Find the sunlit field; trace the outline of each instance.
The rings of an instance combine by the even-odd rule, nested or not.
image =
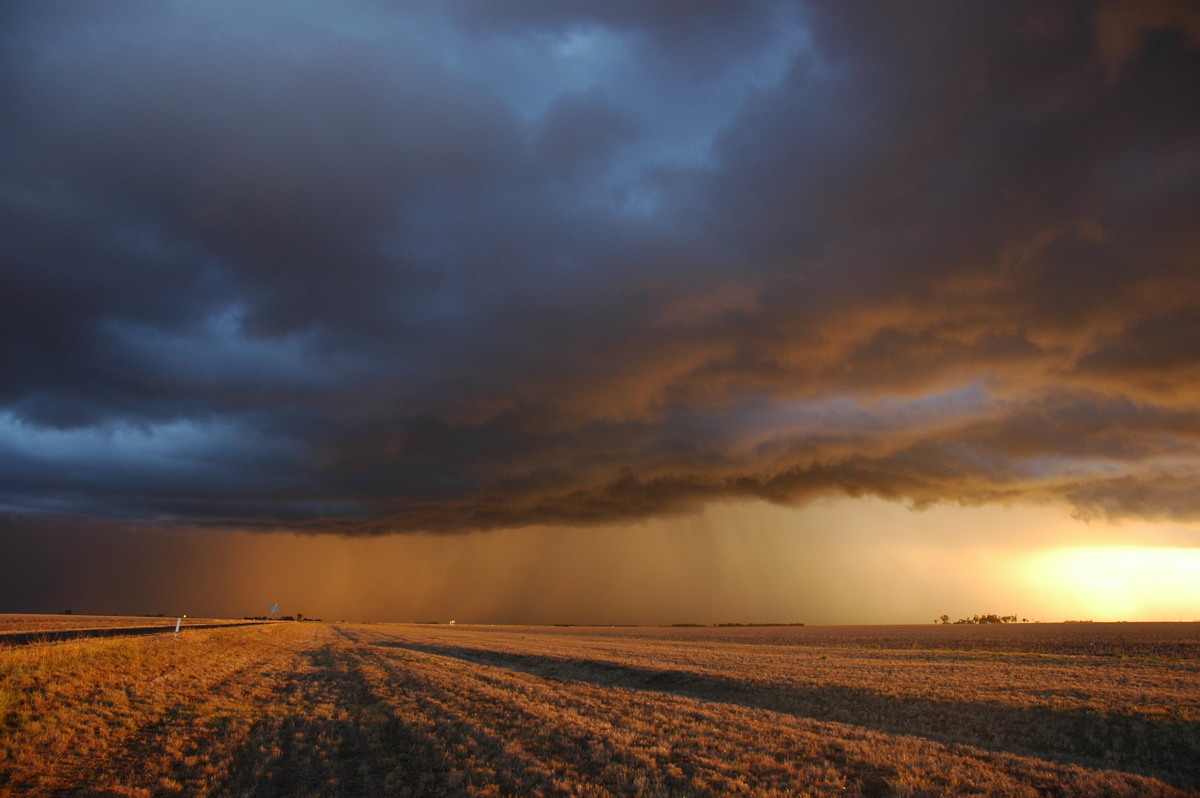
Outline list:
[[[0,648],[0,794],[212,795],[896,795],[1195,795],[1200,784],[1200,624],[1068,624],[926,627],[484,627],[431,625],[276,623],[265,625]]]
[[[69,629],[134,628],[158,626],[173,628],[179,619],[184,626],[190,625],[223,623],[221,619],[188,618],[178,619],[174,617],[154,616],[65,615],[59,614],[0,614],[0,633],[51,631]],[[237,621],[223,621],[229,623],[237,623]]]

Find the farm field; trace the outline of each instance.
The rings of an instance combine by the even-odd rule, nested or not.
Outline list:
[[[1200,780],[1200,624],[1045,624],[1002,627],[491,627],[379,624],[277,623],[131,638],[87,639],[0,649],[0,795],[48,795],[83,792],[117,795],[856,795],[875,796],[992,795],[1197,795]]]
[[[0,633],[51,631],[70,629],[128,628],[159,626],[174,628],[176,617],[152,616],[65,615],[61,614],[0,614]],[[188,625],[220,623],[220,619],[184,618],[181,624]]]

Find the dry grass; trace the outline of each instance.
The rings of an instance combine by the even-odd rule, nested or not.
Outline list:
[[[129,628],[160,626],[173,628],[176,622],[176,617],[141,616],[69,615],[57,614],[0,614],[0,634],[12,632],[37,632],[70,629]],[[223,622],[215,619],[183,618],[183,625],[208,624]]]
[[[967,651],[945,642],[922,648],[870,645],[863,629],[828,630],[617,630],[279,624],[150,637],[89,640],[0,650],[0,795],[104,794],[109,795],[897,795],[1193,795],[1200,782],[1200,659],[1152,656],[1089,656],[1060,651]]]

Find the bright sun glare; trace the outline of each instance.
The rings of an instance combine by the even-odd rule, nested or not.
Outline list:
[[[1119,546],[1085,546],[1053,549],[1034,555],[1027,566],[1026,576],[1048,601],[1065,612],[1075,613],[1077,618],[1101,621],[1124,620],[1200,620],[1200,548]]]

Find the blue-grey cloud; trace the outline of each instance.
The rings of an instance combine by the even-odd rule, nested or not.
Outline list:
[[[761,498],[793,504],[830,494],[875,495],[916,504],[1056,499],[1087,513],[1197,517],[1197,361],[1200,135],[1200,21],[1189,3],[935,4],[899,11],[881,3],[779,2],[741,4],[601,3],[221,4],[9,4],[0,43],[0,506],[5,511],[241,526],[375,532],[611,521],[694,509],[713,499]]]

